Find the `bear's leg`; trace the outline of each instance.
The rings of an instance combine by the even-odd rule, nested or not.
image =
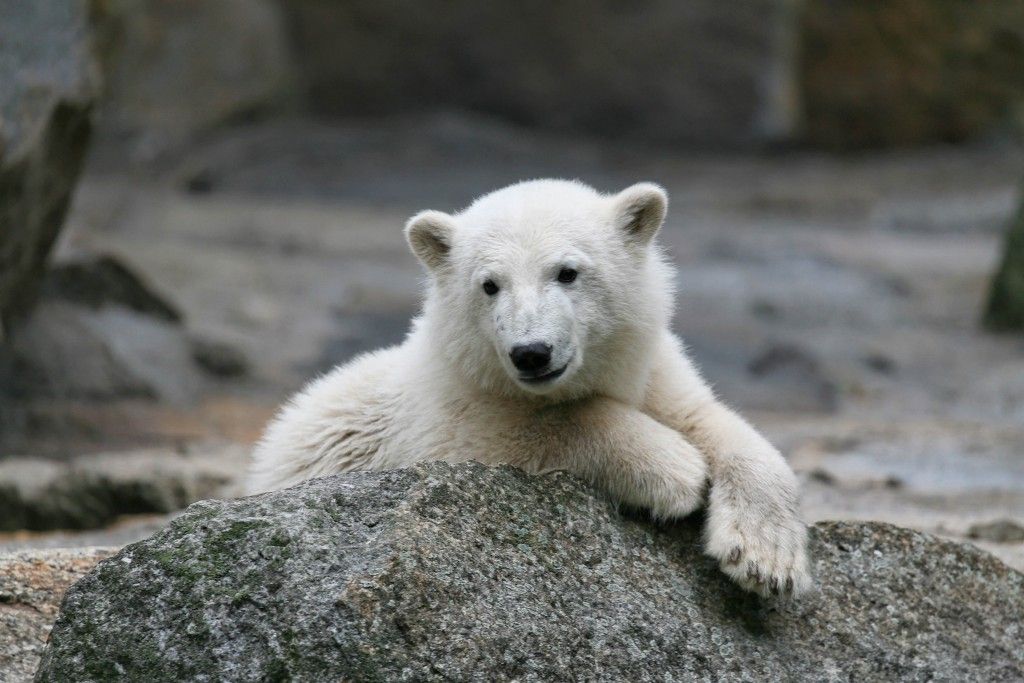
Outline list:
[[[807,533],[798,511],[798,484],[794,474],[780,453],[747,422],[716,399],[685,354],[678,339],[667,332],[654,364],[644,408],[646,413],[689,438],[707,456],[711,484],[706,532],[706,551],[719,561],[722,570],[745,588],[763,594],[800,594],[812,587],[806,550]]]
[[[607,398],[595,398],[550,408],[506,425],[510,430],[497,430],[498,442],[491,448],[505,452],[501,460],[534,472],[566,470],[592,482],[623,503],[648,509],[656,518],[673,518],[685,516],[703,505],[707,476],[707,466],[703,454],[676,431],[664,426],[633,407]]]

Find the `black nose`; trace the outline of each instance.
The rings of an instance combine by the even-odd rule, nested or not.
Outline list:
[[[516,346],[512,350],[510,354],[514,366],[519,370],[525,372],[530,372],[539,370],[547,366],[550,361],[552,348],[550,345],[540,342]]]

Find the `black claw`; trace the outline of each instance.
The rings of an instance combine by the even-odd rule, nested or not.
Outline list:
[[[731,565],[737,564],[741,558],[742,552],[741,548],[738,546],[732,549],[726,558],[726,562]]]
[[[787,593],[792,593],[794,588],[794,581],[792,577],[787,577],[785,584],[785,589]]]
[[[780,589],[780,582],[777,577],[773,577],[771,580],[769,585],[771,593],[776,596],[779,595]]]

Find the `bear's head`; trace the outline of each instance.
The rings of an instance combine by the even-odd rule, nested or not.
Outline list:
[[[445,359],[446,371],[457,372],[484,389],[510,395],[567,399],[599,393],[634,398],[646,383],[652,345],[667,326],[672,298],[672,274],[654,241],[666,215],[667,197],[662,187],[648,183],[636,184],[614,195],[604,195],[579,182],[540,180],[517,184],[483,196],[457,215],[427,210],[411,218],[406,227],[407,241],[430,275],[423,316],[416,323],[434,354]]]

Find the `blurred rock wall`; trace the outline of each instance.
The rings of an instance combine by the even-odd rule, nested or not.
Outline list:
[[[1019,0],[887,0],[881,3],[858,0],[807,0],[801,22],[800,89],[804,107],[804,138],[812,145],[836,150],[942,142],[956,142],[1002,129],[1013,133],[1024,123],[1024,3]]]
[[[749,0],[738,4],[711,0],[643,0],[636,2],[589,0],[501,2],[457,0],[441,3],[412,0],[282,0],[292,24],[295,45],[311,107],[318,112],[348,115],[374,115],[442,107],[465,108],[548,129],[703,146],[745,146],[791,135],[799,109],[793,82],[797,1],[791,0]]]
[[[154,148],[235,118],[295,101],[315,114],[370,117],[445,109],[467,110],[550,130],[684,146],[750,148],[778,142],[798,142],[833,150],[954,142],[994,133],[1018,132],[1024,121],[1024,1],[894,0],[750,0],[741,3],[695,0],[523,2],[388,0],[92,0],[107,82],[101,129],[149,135]]]

